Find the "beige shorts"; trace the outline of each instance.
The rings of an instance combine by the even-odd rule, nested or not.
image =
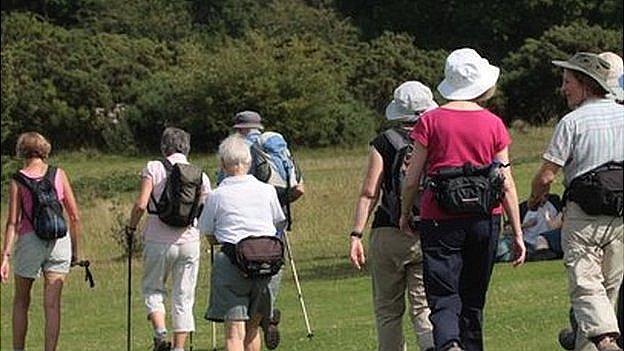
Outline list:
[[[15,275],[26,278],[30,278],[34,279],[40,276],[42,272],[51,272],[65,274],[69,272],[71,260],[71,240],[69,234],[62,238],[48,241],[40,239],[33,231],[22,235],[18,235],[17,241],[15,246],[14,259],[13,263]]]

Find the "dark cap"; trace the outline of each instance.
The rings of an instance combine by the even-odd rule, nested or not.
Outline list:
[[[243,111],[236,114],[234,118],[234,124],[233,128],[246,128],[265,129],[261,123],[262,118],[261,118],[260,114],[254,111]]]

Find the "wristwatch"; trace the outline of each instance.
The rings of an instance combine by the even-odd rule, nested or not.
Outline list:
[[[361,232],[356,231],[352,231],[350,234],[350,237],[355,237],[361,239],[363,237],[363,233]]]

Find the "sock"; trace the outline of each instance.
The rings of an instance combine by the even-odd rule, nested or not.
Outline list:
[[[159,328],[154,329],[154,334],[155,338],[160,339],[165,339],[167,334],[167,329],[163,327]]]

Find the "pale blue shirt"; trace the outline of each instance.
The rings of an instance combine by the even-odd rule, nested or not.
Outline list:
[[[215,235],[218,242],[235,244],[239,241],[250,236],[259,236],[276,235],[277,231],[285,226],[286,219],[278,200],[275,187],[259,181],[253,175],[243,175],[241,176],[229,176],[222,181],[218,188],[211,192],[204,204],[204,208],[199,220],[199,229],[201,233]]]
[[[568,186],[574,178],[607,162],[624,160],[624,106],[620,105],[609,99],[593,99],[584,102],[581,106],[564,116],[557,125],[550,143],[543,156],[544,159],[563,167],[564,177],[564,185]]]

